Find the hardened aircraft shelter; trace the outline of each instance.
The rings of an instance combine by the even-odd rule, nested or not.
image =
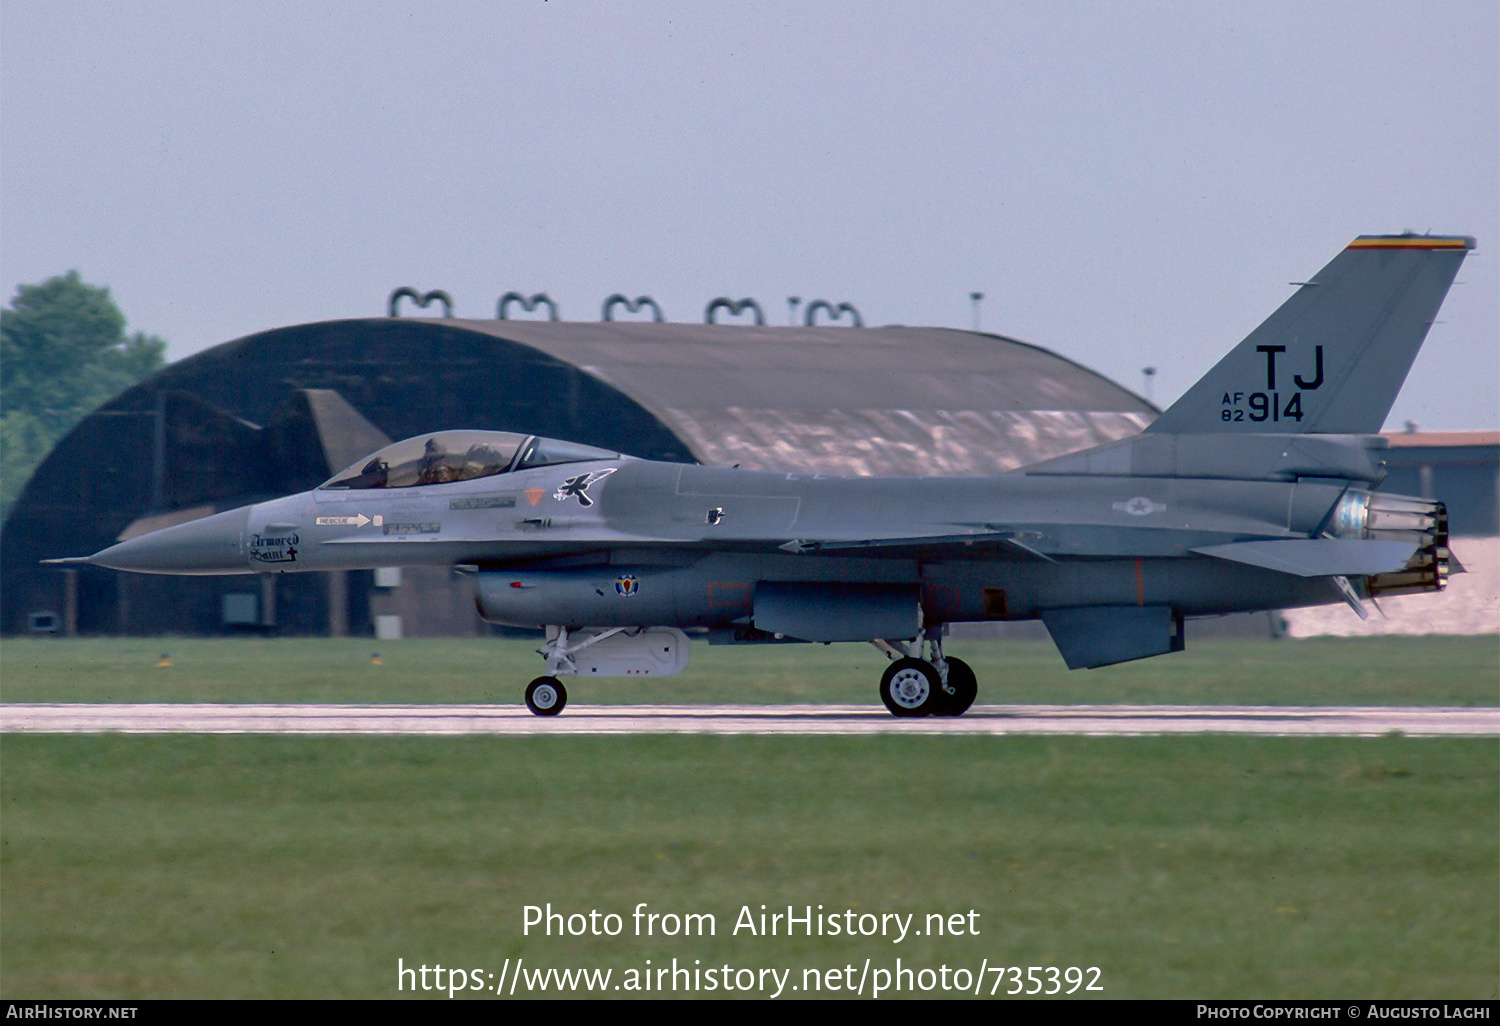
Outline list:
[[[310,488],[390,441],[437,429],[476,428],[542,434],[650,458],[794,472],[860,475],[969,475],[994,473],[1134,434],[1156,417],[1156,407],[1106,378],[1047,350],[997,335],[936,328],[763,327],[664,323],[368,318],[292,325],[232,340],[170,365],[83,420],[40,466],[3,527],[0,625],[7,632],[142,634],[252,632],[283,634],[432,635],[489,632],[473,610],[470,581],[444,572],[376,571],[298,576],[166,578],[39,565],[46,558],[96,551],[120,539],[271,496]]]

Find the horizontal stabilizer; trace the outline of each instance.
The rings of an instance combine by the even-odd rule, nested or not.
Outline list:
[[[1323,538],[1318,539],[1291,539],[1243,542],[1194,548],[1192,552],[1302,577],[1341,576],[1366,576],[1405,569],[1417,547],[1410,542]]]

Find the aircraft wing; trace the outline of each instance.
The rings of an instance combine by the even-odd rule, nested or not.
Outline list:
[[[1024,532],[991,530],[952,534],[892,537],[852,540],[824,540],[794,539],[779,545],[781,550],[797,554],[821,553],[843,555],[864,553],[882,555],[893,555],[892,550],[915,550],[930,556],[975,554],[1003,547],[1050,562],[1056,561],[1027,543]]]
[[[1408,542],[1352,539],[1317,538],[1252,541],[1200,547],[1190,550],[1196,553],[1302,577],[1343,576],[1366,576],[1397,571],[1406,567],[1418,547]]]

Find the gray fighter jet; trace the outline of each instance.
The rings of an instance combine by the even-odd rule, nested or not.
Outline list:
[[[440,431],[392,444],[305,493],[228,511],[119,543],[79,562],[138,572],[174,574],[279,573],[446,564],[476,575],[478,608],[490,622],[546,628],[545,670],[525,691],[532,712],[554,716],[567,702],[563,676],[673,676],[687,666],[690,632],[718,641],[872,642],[891,658],[878,690],[896,716],[961,715],[976,698],[973,669],[943,652],[947,624],[1041,618],[1070,669],[1096,667],[1182,650],[1186,619],[1345,601],[1364,617],[1366,598],[1441,589],[1454,562],[1442,502],[1372,491],[1383,476],[1379,430],[1473,238],[1404,235],[1357,238],[1139,436],[990,477],[866,478],[761,472],[647,461],[570,442],[489,430]]]

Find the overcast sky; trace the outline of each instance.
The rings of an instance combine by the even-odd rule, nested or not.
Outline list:
[[[653,294],[672,320],[699,321],[708,299],[756,296],[774,324],[787,322],[787,296],[855,302],[867,323],[970,326],[970,291],[984,291],[983,327],[1054,349],[1139,390],[1143,365],[1159,367],[1154,398],[1170,402],[1358,233],[1410,230],[1475,234],[1479,239],[1387,424],[1459,429],[1500,427],[1500,7],[1494,2],[976,2],[542,2],[106,3],[6,0],[0,6],[0,289],[74,269],[111,289],[132,327],[168,338],[172,359],[257,330],[311,320],[381,314],[394,286],[448,289],[461,316],[488,317],[504,291],[549,291],[567,319],[595,320],[607,294]]]

